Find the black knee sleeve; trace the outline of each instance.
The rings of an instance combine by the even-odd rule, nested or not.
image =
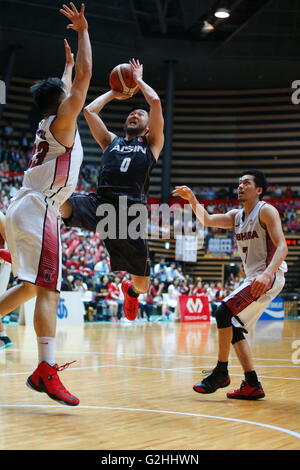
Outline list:
[[[244,339],[245,339],[242,328],[239,328],[235,326],[232,326],[233,330],[233,335],[231,343],[234,344]]]
[[[219,328],[227,328],[231,326],[232,326],[231,319],[233,315],[229,308],[227,307],[225,303],[222,302],[215,312],[215,316],[218,329]]]

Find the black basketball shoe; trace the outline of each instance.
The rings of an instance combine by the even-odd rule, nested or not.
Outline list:
[[[201,371],[205,375],[210,374],[200,382],[195,384],[193,387],[194,391],[199,393],[206,394],[214,393],[217,389],[227,387],[230,383],[230,378],[227,371],[226,372],[220,371],[215,368],[211,371]]]

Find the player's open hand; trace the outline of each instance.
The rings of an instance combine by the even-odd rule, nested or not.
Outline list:
[[[194,193],[193,192],[189,187],[185,186],[176,186],[174,190],[172,192],[172,196],[178,196],[189,201],[190,200],[194,197]]]
[[[140,64],[139,60],[131,59],[129,62],[132,67],[133,71],[133,79],[134,79],[136,83],[138,80],[142,80],[143,76],[143,66],[144,65]]]
[[[85,30],[88,28],[88,24],[86,19],[84,15],[85,10],[85,6],[83,2],[81,5],[81,9],[79,13],[75,5],[71,2],[70,3],[70,9],[67,5],[63,4],[63,6],[59,11],[65,16],[66,16],[71,23],[67,25],[67,29],[72,29],[78,32]]]
[[[72,67],[74,66],[74,54],[72,52],[67,40],[65,39],[64,38],[65,54],[66,60],[66,64]]]
[[[270,276],[272,275],[266,273],[262,273],[255,278],[251,285],[251,293],[254,298],[257,298],[262,296],[265,292],[271,288],[273,281],[273,276]]]

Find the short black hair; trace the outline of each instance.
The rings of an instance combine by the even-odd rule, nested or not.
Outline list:
[[[133,107],[128,111],[128,115],[132,113],[133,111],[138,110],[143,110],[147,112],[149,115],[150,110],[150,106],[146,104],[137,104],[137,105]]]
[[[56,77],[49,77],[49,78],[42,80],[37,81],[34,85],[31,86],[30,90],[33,96],[34,102],[39,109],[42,114],[56,113],[59,104],[59,100],[61,96],[65,91],[64,82],[60,78]]]
[[[260,187],[262,188],[262,192],[259,197],[261,199],[262,199],[266,191],[268,186],[267,181],[265,174],[261,171],[256,169],[249,169],[242,172],[241,177],[245,175],[250,175],[254,177],[254,180],[256,187]]]

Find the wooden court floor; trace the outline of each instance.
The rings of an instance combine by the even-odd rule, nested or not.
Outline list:
[[[59,405],[44,394],[33,392],[24,383],[36,364],[36,344],[33,329],[28,326],[8,325],[8,332],[15,345],[0,352],[0,450],[125,450],[295,450],[300,448],[300,402],[299,398],[300,372],[300,320],[259,321],[255,332],[249,338],[252,345],[257,369],[267,397],[255,402],[226,399],[226,391],[239,387],[244,375],[232,351],[230,359],[231,386],[210,395],[199,395],[192,390],[192,385],[202,377],[202,370],[214,367],[217,347],[216,324],[143,323],[89,324],[81,328],[57,329],[57,360],[60,365],[77,359],[74,364],[60,374],[64,385],[81,399],[80,406],[73,408]]]

